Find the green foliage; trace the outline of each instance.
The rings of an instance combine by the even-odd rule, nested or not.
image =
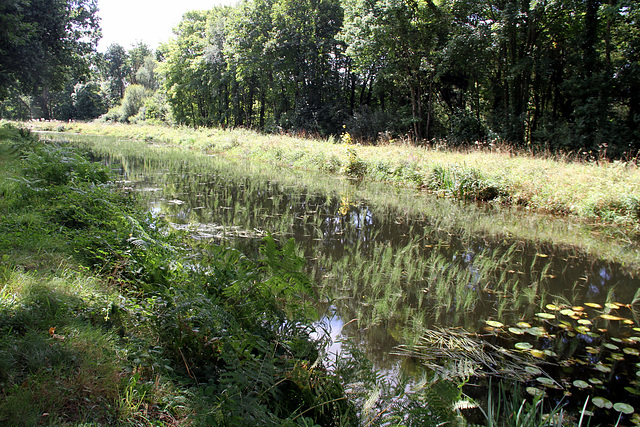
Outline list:
[[[72,117],[81,120],[95,119],[106,111],[103,97],[99,87],[95,82],[89,82],[85,84],[79,83],[75,85],[72,97],[73,106],[75,110]]]
[[[359,158],[356,150],[350,147],[347,147],[347,159],[346,164],[342,166],[341,173],[351,178],[363,178],[367,172],[367,164]]]
[[[105,117],[106,121],[115,121],[124,123],[128,123],[132,118],[138,114],[145,104],[149,94],[145,88],[141,85],[131,85],[126,88],[121,104],[109,110]]]
[[[78,76],[86,75],[88,71],[88,56],[95,48],[99,35],[96,3],[88,0],[59,1],[55,2],[45,1],[9,0],[0,4],[0,47],[0,99],[5,97],[9,88],[17,88],[25,93],[42,95],[42,91],[62,89],[69,74],[74,73]],[[43,113],[48,114],[48,108]]]
[[[476,169],[465,167],[436,165],[433,169],[428,180],[428,187],[434,191],[450,195],[463,200],[492,200],[498,197],[503,193],[498,185],[484,178]]]
[[[165,60],[160,67],[165,92],[177,122],[191,126],[244,126],[272,132],[293,131],[308,134],[338,135],[344,126],[356,139],[370,141],[400,138],[418,142],[446,138],[454,145],[468,145],[480,141],[504,141],[514,146],[536,150],[582,151],[615,157],[638,150],[638,98],[637,47],[639,36],[635,28],[639,8],[632,2],[596,3],[492,2],[486,3],[453,0],[442,2],[412,2],[403,0],[294,2],[254,0],[235,7],[185,14],[176,38],[165,48]]]
[[[113,44],[108,47],[104,57],[103,72],[106,78],[107,86],[107,98],[109,106],[114,106],[122,100],[125,94],[126,82],[126,77],[130,72],[128,55],[125,49],[120,44]]]
[[[265,238],[258,261],[248,258],[240,252],[210,244],[187,248],[180,233],[171,230],[166,223],[138,207],[131,195],[108,184],[109,174],[102,166],[93,165],[67,145],[39,142],[26,132],[3,128],[0,135],[14,138],[13,154],[22,157],[22,177],[14,187],[4,186],[3,206],[7,210],[0,227],[0,252],[11,254],[27,250],[27,233],[35,248],[61,252],[81,270],[77,283],[66,276],[61,281],[55,269],[50,278],[18,272],[19,259],[8,266],[5,255],[0,277],[9,281],[0,294],[0,381],[3,385],[3,402],[0,406],[0,421],[15,425],[21,420],[37,424],[45,411],[52,423],[67,422],[131,423],[140,418],[147,421],[184,417],[185,422],[212,425],[357,425],[357,413],[338,378],[321,364],[322,340],[312,339],[311,282],[301,271],[305,261],[296,255],[293,240],[281,246],[270,236]],[[116,285],[120,293],[113,295],[85,284],[90,270],[101,275],[93,280]],[[172,391],[171,382],[182,384],[182,391]]]
[[[486,425],[491,427],[498,426],[519,427],[532,426],[562,426],[571,421],[564,412],[562,406],[562,401],[549,408],[550,402],[545,401],[543,394],[534,396],[532,400],[525,396],[521,385],[500,381],[496,387],[490,384],[487,399],[487,410],[482,412],[486,419]]]

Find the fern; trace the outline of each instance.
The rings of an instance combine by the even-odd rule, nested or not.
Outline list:
[[[290,239],[280,249],[272,235],[267,235],[263,240],[263,244],[259,250],[263,257],[261,264],[260,271],[267,277],[261,285],[266,297],[273,298],[281,302],[280,307],[297,320],[308,320],[315,315],[313,308],[306,297],[313,294],[313,288],[311,280],[302,271],[306,263],[305,259],[296,255],[294,239]]]

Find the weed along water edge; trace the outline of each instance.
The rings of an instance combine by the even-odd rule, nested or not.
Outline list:
[[[636,304],[639,300],[637,247],[605,239],[595,248],[594,237],[571,222],[524,212],[463,203],[437,197],[428,198],[397,188],[381,187],[300,171],[278,170],[246,160],[237,161],[141,143],[106,140],[92,141],[78,137],[76,143],[92,149],[94,157],[120,173],[125,185],[147,200],[150,210],[200,242],[211,240],[240,248],[244,253],[256,253],[262,236],[270,234],[281,240],[295,239],[297,253],[307,258],[307,272],[315,280],[319,311],[341,344],[332,348],[365,353],[379,371],[401,376],[421,366],[429,367],[431,381],[437,376],[461,383],[483,385],[489,377],[521,383],[525,392],[558,404],[568,413],[579,414],[588,397],[586,411],[601,419],[620,413],[623,420],[631,421],[634,415],[615,410],[614,402],[640,409],[639,402],[630,390],[637,390],[637,332]],[[624,393],[614,392],[613,381],[624,382]],[[613,405],[597,406],[602,396],[610,396]],[[519,234],[510,233],[514,224],[519,224]]]

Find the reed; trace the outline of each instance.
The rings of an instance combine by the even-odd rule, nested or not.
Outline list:
[[[432,218],[441,224],[441,228],[472,233],[483,233],[496,236],[506,235],[525,240],[553,241],[560,245],[571,245],[598,257],[633,266],[637,261],[636,247],[629,238],[629,229],[616,226],[611,228],[565,217],[554,217],[535,215],[534,210],[555,211],[554,207],[544,208],[538,201],[529,203],[534,209],[519,210],[489,209],[475,205],[461,205],[446,199],[436,200],[422,196],[414,191],[390,188],[388,184],[365,179],[356,186],[329,177],[324,179],[308,167],[298,169],[287,167],[287,174],[258,158],[240,159],[226,152],[206,156],[197,150],[185,150],[183,146],[167,145],[170,141],[185,143],[179,131],[152,127],[144,132],[158,132],[159,136],[156,140],[165,144],[128,140],[136,135],[136,126],[94,126],[77,124],[76,130],[101,132],[107,134],[120,135],[106,138],[87,135],[48,133],[47,138],[71,139],[80,144],[87,143],[101,152],[119,152],[129,156],[136,156],[149,166],[165,158],[170,168],[183,164],[196,165],[235,164],[239,167],[233,174],[250,174],[261,180],[276,180],[294,185],[303,181],[311,193],[340,194],[346,186],[351,186],[354,199],[366,198],[377,206],[406,210],[408,214]],[[578,206],[590,197],[585,191],[606,191],[607,197],[634,198],[638,187],[635,169],[619,165],[602,165],[602,170],[596,168],[595,176],[588,176],[587,171],[593,171],[593,166],[567,164],[568,172],[560,174],[571,183],[570,174],[583,167],[576,182],[584,178],[591,184],[582,191],[552,180],[560,165],[545,165],[545,160],[531,159],[533,176],[527,180],[528,184],[542,184],[560,189],[567,188],[567,195],[571,195],[572,206]],[[461,167],[480,171],[491,182],[496,182],[503,188],[508,179],[496,179],[484,170],[484,165],[520,174],[527,166],[527,161],[519,158],[507,159],[500,155],[494,159],[490,156],[479,162],[482,153],[467,153],[468,161],[460,154],[449,153],[446,161],[437,160],[442,153],[436,152],[431,155],[407,155],[403,159],[416,158],[422,174],[428,173],[429,165],[435,164],[454,169]],[[266,143],[261,145],[245,130],[243,144],[263,146],[267,151],[279,144],[280,137],[268,137]],[[316,146],[323,147],[321,141],[297,140],[296,148],[314,151]],[[630,181],[615,189],[608,185],[595,183],[612,176],[608,172],[614,173],[613,182]],[[394,163],[387,159],[387,155],[405,153],[391,145],[390,153],[371,157],[376,161]],[[373,147],[355,147],[361,160]],[[203,135],[203,141],[227,133],[211,131]],[[518,166],[511,166],[509,162],[516,162]],[[540,177],[541,170],[547,171]],[[162,136],[166,132],[172,136]],[[607,172],[610,167],[616,170]]]
[[[452,184],[443,186],[437,184],[435,190],[443,188],[454,196],[488,199],[496,197],[502,201],[523,205],[535,210],[589,219],[637,231],[640,172],[634,162],[585,162],[547,157],[533,157],[525,153],[516,155],[498,150],[452,151],[442,150],[436,147],[417,147],[409,145],[361,146],[350,144],[335,144],[330,141],[298,138],[284,135],[263,135],[244,129],[231,130],[174,128],[159,126],[116,125],[75,123],[62,125],[68,131],[116,136],[120,138],[154,141],[193,148],[204,152],[305,169],[324,170],[342,170],[348,174],[355,170],[358,176],[395,182],[414,187],[427,183]],[[59,129],[59,124],[33,123],[33,127],[52,130]]]

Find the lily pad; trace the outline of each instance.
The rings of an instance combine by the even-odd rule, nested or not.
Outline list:
[[[624,355],[622,353],[618,353],[616,352],[611,354],[611,359],[618,361],[620,361],[624,360]]]
[[[588,319],[579,319],[578,322],[579,324],[584,325],[590,325],[593,323]]]
[[[602,385],[603,383],[600,379],[596,378],[591,378],[588,380],[591,384],[596,385]]]
[[[526,332],[523,329],[514,327],[510,327],[509,326],[508,331],[516,335],[522,335]]]
[[[527,342],[519,342],[515,344],[515,348],[519,350],[529,350],[534,347],[531,344]]]
[[[583,334],[587,334],[590,330],[587,326],[579,326],[575,328],[576,331]]]
[[[559,309],[561,308],[554,304],[548,304],[544,307],[547,309],[552,311],[556,311],[561,310]]]
[[[544,354],[550,357],[558,357],[557,353],[551,350],[546,349],[542,351],[544,352]]]
[[[604,347],[611,350],[619,350],[619,347],[617,345],[609,343],[604,343],[603,346]]]
[[[625,403],[621,402],[616,402],[618,403],[613,404],[613,409],[617,411],[628,415],[634,413],[634,408],[631,406]]]
[[[640,352],[638,349],[630,347],[625,347],[623,350],[623,352],[629,355],[638,356],[640,356]]]
[[[594,367],[599,371],[604,373],[608,373],[611,372],[611,368],[609,366],[601,364],[598,364]]]
[[[546,377],[539,377],[535,379],[540,383],[546,386],[551,387],[555,386],[555,382],[553,379]]]
[[[540,336],[544,336],[546,334],[546,330],[544,328],[540,327],[534,327],[526,329],[526,332],[532,335],[540,337]]]
[[[603,319],[613,321],[620,321],[624,319],[621,317],[608,314],[603,314],[599,316]]]
[[[503,323],[496,321],[491,320],[487,320],[486,323],[489,326],[496,328],[501,328],[505,325]]]
[[[531,349],[533,350],[530,350],[530,354],[535,357],[538,358],[544,358],[544,354],[545,355],[543,351],[535,349]]]
[[[554,319],[557,317],[554,315],[549,313],[543,312],[539,313],[536,313],[536,316],[543,319],[550,320]]]
[[[543,397],[545,394],[546,393],[542,390],[534,387],[527,387],[526,389],[527,393],[535,397]]]
[[[528,329],[532,327],[529,323],[525,322],[518,322],[516,325],[517,327],[525,329]],[[640,327],[638,331],[640,332]]]
[[[597,309],[601,309],[603,308],[602,305],[601,305],[597,303],[584,303],[584,305],[589,307]]]
[[[573,385],[578,388],[582,389],[589,388],[590,386],[588,383],[582,380],[575,380],[574,382],[573,380]]]
[[[616,303],[605,303],[605,307],[611,309],[618,309],[622,306],[620,304]]]
[[[525,369],[526,372],[532,375],[539,375],[542,373],[541,369],[538,368],[534,366],[526,366]]]
[[[603,397],[597,396],[592,399],[593,404],[598,407],[601,408],[611,409],[613,405],[612,402],[607,399]]]
[[[568,316],[572,316],[576,314],[576,312],[574,310],[566,308],[567,309],[563,309],[559,312],[563,315]]]

